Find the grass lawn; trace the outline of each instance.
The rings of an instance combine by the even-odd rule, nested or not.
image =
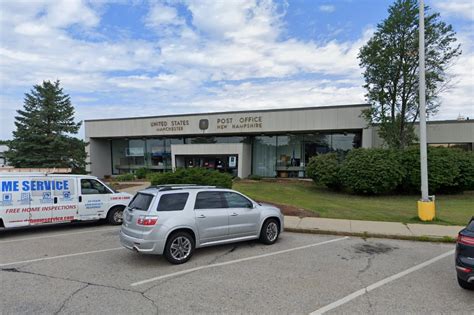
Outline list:
[[[346,219],[380,221],[388,221],[410,223],[420,223],[417,214],[417,201],[420,196],[412,195],[399,195],[368,197],[332,192],[311,182],[291,180],[278,181],[274,180],[263,180],[261,181],[240,181],[234,183],[233,188],[258,201],[275,203],[295,206],[316,212],[320,217]],[[433,224],[465,225],[474,214],[474,191],[456,195],[436,195],[436,219]]]

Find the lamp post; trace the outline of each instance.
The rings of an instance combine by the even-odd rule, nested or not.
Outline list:
[[[424,13],[424,0],[420,0],[419,7],[419,100],[420,122],[419,126],[420,132],[420,147],[421,181],[421,200],[418,201],[418,215],[421,220],[426,221],[430,221],[434,219],[435,215],[435,208],[434,199],[428,196],[428,178],[427,155],[426,117],[425,72],[425,58]]]

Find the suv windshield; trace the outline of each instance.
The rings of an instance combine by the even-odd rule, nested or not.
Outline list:
[[[129,205],[130,209],[146,211],[148,208],[154,196],[149,194],[139,193],[137,193],[132,200]]]

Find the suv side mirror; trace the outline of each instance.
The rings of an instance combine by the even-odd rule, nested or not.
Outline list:
[[[250,203],[246,206],[250,209],[254,209],[255,207],[256,206],[252,203]]]

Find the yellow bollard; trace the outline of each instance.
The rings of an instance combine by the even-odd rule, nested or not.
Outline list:
[[[432,221],[435,217],[435,203],[434,198],[430,198],[430,201],[418,201],[418,215],[421,221]]]

